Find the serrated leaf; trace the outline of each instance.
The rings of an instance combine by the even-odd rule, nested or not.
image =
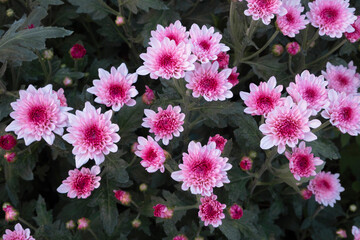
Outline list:
[[[296,191],[299,193],[301,193],[297,184],[298,182],[294,177],[289,168],[289,164],[284,164],[279,168],[274,171],[274,177],[275,175],[278,179],[277,182],[280,183],[284,182],[294,189]]]
[[[41,6],[45,8],[46,9],[47,9],[49,5],[62,5],[63,3],[63,1],[59,0],[37,0],[37,1],[40,5]]]
[[[318,138],[317,140],[307,143],[307,145],[312,147],[312,151],[314,154],[314,155],[319,157],[324,160],[327,159],[331,159],[331,160],[340,158],[340,155],[338,149],[335,144],[331,141],[327,139],[322,138]]]
[[[51,224],[53,220],[52,214],[52,210],[48,211],[47,212],[46,205],[44,198],[40,195],[39,196],[36,205],[36,217],[34,217],[34,219],[40,227],[41,226]]]
[[[10,96],[3,94],[4,95],[0,95],[0,121],[9,115],[12,110],[12,108],[10,104],[11,102],[15,101],[15,97]]]
[[[163,1],[159,0],[137,0],[137,6],[141,9],[147,12],[149,11],[149,7],[150,8],[158,10],[167,10],[168,8]]]
[[[222,223],[219,227],[219,228],[222,232],[227,238],[227,239],[232,240],[236,240],[241,239],[241,236],[239,231],[234,225],[232,221],[227,219],[223,219],[222,222]]]
[[[63,81],[65,77],[68,77],[72,79],[73,80],[77,80],[83,77],[84,75],[84,73],[80,72],[73,72],[71,69],[67,68],[60,68],[54,75],[54,81],[60,84],[63,84]]]
[[[253,62],[245,62],[248,64],[253,68],[255,74],[260,78],[267,81],[270,77],[274,76],[278,79],[282,79],[288,77],[288,75],[284,69],[287,69],[287,64],[282,62],[279,62],[279,58],[276,58],[271,54],[264,56],[257,59]]]
[[[95,20],[99,20],[105,18],[108,14],[108,12],[104,6],[107,5],[101,0],[68,0],[72,5],[77,6],[78,6],[77,13],[84,13],[88,14]]]

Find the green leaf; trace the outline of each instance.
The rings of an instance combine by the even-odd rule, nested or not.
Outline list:
[[[222,222],[222,223],[219,227],[219,228],[223,234],[228,238],[226,239],[232,240],[236,240],[241,239],[241,236],[239,230],[234,226],[233,221],[227,219],[223,219]]]
[[[275,170],[274,173],[274,177],[275,175],[278,179],[277,182],[280,183],[284,182],[294,189],[296,191],[299,193],[300,193],[300,191],[297,185],[298,181],[294,178],[293,174],[291,173],[289,168],[289,164],[285,164],[280,167],[280,168]]]
[[[126,170],[127,165],[129,164],[124,160],[120,158],[120,157],[125,154],[120,151],[116,152],[118,153],[107,155],[106,158],[107,158],[105,162],[106,168],[107,173],[108,171],[108,176],[113,179],[117,182],[120,183],[124,183],[128,182],[129,178],[129,176]]]
[[[44,198],[40,195],[39,195],[36,206],[36,217],[34,217],[34,219],[37,223],[39,226],[51,224],[53,220],[52,214],[52,210],[48,211],[47,212],[46,205]]]
[[[64,3],[60,0],[37,0],[37,1],[40,5],[41,6],[45,8],[46,9],[47,9],[49,5],[61,5]]]
[[[103,2],[103,0],[68,0],[72,5],[77,6],[78,6],[77,13],[84,13],[88,14],[95,20],[99,20],[105,18],[108,14],[107,8],[106,7],[106,3]]]
[[[63,81],[65,77],[68,77],[72,79],[73,80],[77,80],[84,77],[84,73],[80,72],[73,72],[71,69],[67,68],[60,68],[54,75],[54,81],[58,83],[59,84],[63,84]]]
[[[318,138],[317,140],[307,143],[307,145],[312,147],[312,151],[316,157],[317,156],[319,157],[323,160],[328,159],[334,160],[332,159],[338,159],[341,157],[339,153],[338,149],[335,144],[331,141],[327,139],[323,138]]]
[[[168,8],[164,3],[163,1],[159,0],[137,0],[137,6],[141,9],[147,12],[149,11],[149,7],[150,8],[158,10],[167,10]]]
[[[16,100],[15,97],[10,96],[3,94],[4,95],[0,95],[0,121],[6,117],[11,113],[12,109],[10,103]]]
[[[30,181],[34,179],[33,170],[35,167],[37,158],[37,154],[33,153],[25,152],[18,156],[18,158],[14,164],[16,167],[16,172],[18,175],[18,176],[27,181]]]
[[[272,54],[268,54],[268,55],[261,57],[257,59],[253,62],[247,62],[253,69],[255,74],[260,78],[267,81],[271,76],[275,76],[278,80],[285,78],[289,76],[284,69],[287,69],[287,64],[282,62],[283,63],[279,62],[279,58],[274,57]]]

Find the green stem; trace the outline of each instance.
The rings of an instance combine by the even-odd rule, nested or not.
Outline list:
[[[45,85],[49,84],[51,80],[52,70],[51,61],[49,60],[47,60],[47,64],[48,64],[49,71],[46,77],[46,80]]]
[[[349,40],[345,39],[342,41],[333,48],[328,52],[324,55],[309,63],[306,68],[308,68],[308,67],[317,63],[328,57],[341,47]]]
[[[132,199],[131,202],[138,210],[139,208],[139,207]]]
[[[255,32],[257,25],[259,21],[251,19],[251,21],[249,27],[246,32],[246,34],[249,38],[251,40],[253,35]]]
[[[131,167],[135,162],[137,157],[135,154],[133,158],[131,161],[128,165],[127,167]]]
[[[167,170],[171,173],[175,171],[166,163],[164,165]]]
[[[288,60],[288,66],[289,70],[292,75],[296,75],[295,74],[292,69],[292,57],[293,56],[289,55]]]
[[[312,131],[314,133],[315,133],[323,129],[329,125],[330,125],[330,121],[329,120],[323,123],[317,128]]]
[[[18,217],[18,220],[29,227],[34,231],[38,230],[36,229],[38,228],[36,228],[31,224],[24,219],[20,217]]]
[[[95,240],[99,240],[99,239],[90,227],[87,229],[94,238]]]
[[[324,206],[319,206],[318,208],[312,217],[314,220],[315,218],[320,212],[320,211],[324,209]]]
[[[276,30],[268,41],[256,52],[251,55],[246,57],[240,60],[242,61],[239,62],[242,62],[250,59],[260,54],[261,53],[269,46],[279,33],[279,30]]]
[[[319,35],[319,29],[318,29],[310,40],[311,41],[308,41],[306,46],[306,50],[309,48],[310,44],[313,44],[311,43],[318,39]]]

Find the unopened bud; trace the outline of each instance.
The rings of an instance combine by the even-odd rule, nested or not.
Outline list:
[[[155,95],[153,90],[151,89],[146,85],[145,86],[145,92],[142,96],[142,100],[146,105],[150,105],[154,102],[155,98]]]
[[[349,210],[352,212],[356,212],[357,210],[357,206],[355,204],[351,204],[349,207]]]
[[[312,195],[313,195],[311,191],[305,188],[306,189],[302,189],[301,192],[301,194],[304,200],[306,200],[310,199]]]
[[[286,45],[286,49],[289,54],[293,56],[297,55],[300,51],[301,49],[300,45],[296,42],[291,42]]]
[[[115,194],[115,198],[119,200],[121,203],[122,204],[126,206],[130,205],[131,200],[131,196],[130,193],[126,192],[127,191],[117,190],[113,190],[114,194]]]
[[[131,148],[131,152],[134,153],[137,151],[137,146],[140,145],[136,142],[132,144]]]
[[[78,225],[78,230],[84,230],[88,229],[90,221],[89,219],[83,217],[83,218],[78,219],[77,223]]]
[[[252,159],[256,158],[257,156],[257,152],[253,151],[250,151],[249,153],[249,157]]]
[[[45,50],[43,53],[43,55],[44,59],[49,60],[51,60],[53,58],[53,54],[54,55],[52,50],[48,49],[49,50]]]
[[[65,77],[63,81],[64,86],[71,86],[73,82],[73,80],[71,78],[67,77]]]
[[[147,191],[148,187],[147,184],[143,183],[139,186],[139,190],[142,192],[143,192]]]
[[[2,207],[2,208],[5,213],[5,219],[7,222],[16,221],[18,218],[19,214],[17,210],[10,205],[10,203],[4,203]]]
[[[337,236],[341,238],[347,238],[347,235],[346,230],[342,229],[338,229],[336,232]]]
[[[120,16],[117,16],[115,22],[116,25],[119,26],[123,25],[125,22],[124,17]]]
[[[252,168],[252,159],[246,156],[244,156],[241,160],[239,164],[240,168],[244,171],[250,171]]]
[[[280,56],[282,55],[284,51],[284,47],[280,44],[276,44],[272,46],[272,52],[274,56]]]
[[[14,152],[6,152],[4,156],[4,158],[5,158],[7,162],[12,163],[16,161],[16,153]]]
[[[75,222],[73,220],[69,220],[71,221],[66,222],[66,228],[71,230],[72,229],[76,228],[75,227]]]
[[[138,219],[134,219],[132,222],[132,226],[135,228],[139,228],[141,225],[141,221]]]
[[[15,14],[14,13],[13,9],[10,8],[6,10],[6,15],[7,17],[11,17]]]

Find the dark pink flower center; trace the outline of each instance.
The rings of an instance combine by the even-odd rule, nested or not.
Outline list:
[[[344,86],[348,85],[350,81],[349,80],[346,76],[340,75],[338,75],[337,78],[338,83],[342,86]]]
[[[350,107],[343,107],[340,111],[340,119],[343,121],[348,121],[352,119],[353,115],[353,109]]]
[[[109,95],[113,98],[121,98],[121,99],[126,97],[126,89],[124,89],[124,87],[120,84],[113,84],[109,86],[108,91]]]
[[[163,111],[158,114],[156,122],[154,123],[154,127],[160,131],[164,131],[168,133],[173,133],[177,128],[177,124],[178,122],[174,115],[171,113],[173,112]]]
[[[28,117],[30,121],[37,124],[41,124],[45,123],[48,119],[47,113],[46,111],[46,107],[44,106],[33,106],[28,113]]]
[[[311,102],[315,100],[317,96],[317,91],[315,89],[311,88],[307,88],[304,93],[303,97],[307,102]]]
[[[299,128],[297,122],[290,118],[285,118],[278,122],[277,127],[276,126],[279,135],[284,138],[291,138],[296,136]]]
[[[207,92],[213,92],[217,90],[218,88],[218,82],[213,78],[208,76],[204,76],[200,81],[199,84],[202,90],[206,91]]]
[[[207,159],[205,158],[199,161],[195,162],[194,162],[191,168],[191,171],[198,177],[203,178],[207,176],[208,174],[212,169],[212,165],[210,161]]]
[[[212,205],[209,204],[208,203],[205,207],[204,211],[207,216],[207,218],[210,218],[214,216],[217,212]]]
[[[84,134],[84,138],[87,143],[91,146],[98,146],[102,144],[103,140],[103,133],[101,129],[99,129],[99,127],[95,125],[92,125],[85,129]]]
[[[273,105],[274,103],[271,97],[269,96],[263,96],[265,95],[258,97],[256,101],[257,108],[261,109],[263,111],[267,111],[273,108]]]
[[[337,19],[338,13],[337,9],[330,7],[323,9],[320,15],[321,15],[322,18],[328,23],[332,23],[336,21]]]
[[[165,68],[170,67],[174,65],[175,61],[172,56],[172,55],[168,54],[170,53],[166,53],[161,56],[160,57],[158,62],[159,62],[160,67]]]
[[[297,157],[295,161],[295,164],[298,170],[303,171],[309,168],[310,164],[310,161],[309,156],[305,155],[301,155]]]
[[[293,23],[295,19],[292,13],[287,13],[285,16],[287,22],[289,23]]]
[[[83,193],[88,191],[90,186],[92,182],[92,177],[88,175],[80,174],[79,174],[74,182],[74,186],[73,186],[79,193]]]
[[[157,151],[153,148],[152,147],[150,148],[146,151],[144,155],[144,159],[151,162],[158,157]]]
[[[210,45],[210,44],[208,40],[202,40],[199,44],[202,49],[207,51],[208,49],[209,51]]]
[[[171,33],[167,34],[166,37],[167,37],[171,40],[174,40],[177,45],[179,41],[177,36],[175,34]]]
[[[317,186],[319,189],[328,191],[332,189],[330,188],[332,188],[330,183],[325,179],[321,179],[323,180],[319,180],[317,183]]]

